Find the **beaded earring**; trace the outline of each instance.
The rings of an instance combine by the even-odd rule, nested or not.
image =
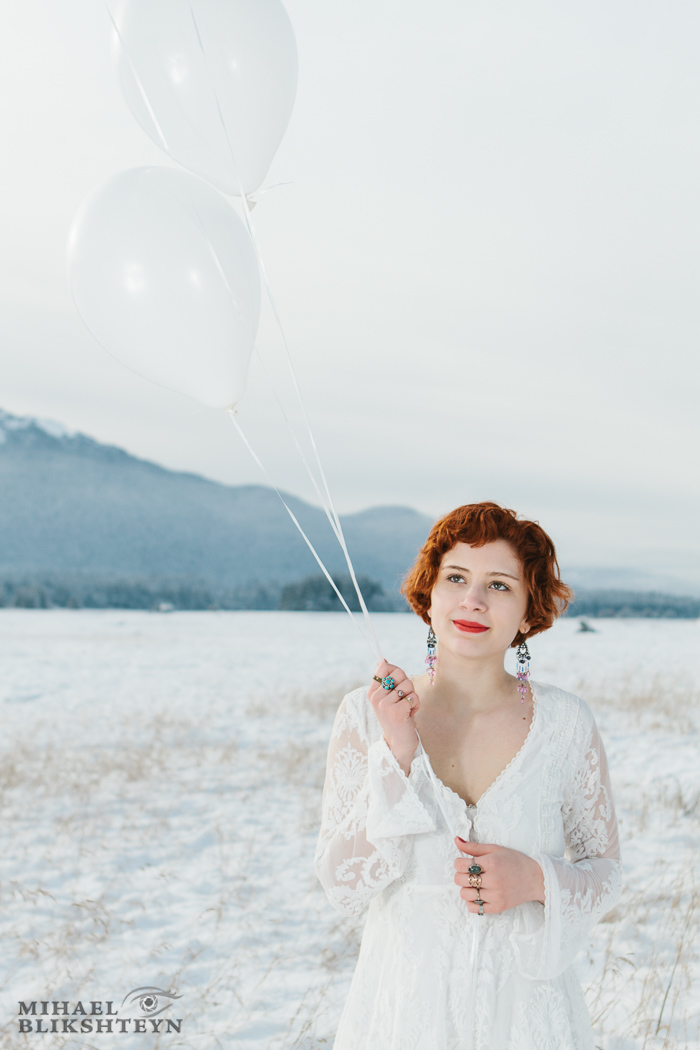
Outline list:
[[[530,674],[529,666],[530,660],[530,653],[526,642],[522,641],[518,646],[516,652],[517,667],[516,672],[516,676],[518,680],[518,690],[521,695],[521,704],[524,702],[527,685]]]
[[[427,654],[425,662],[428,666],[428,675],[430,680],[430,684],[434,685],[435,670],[435,666],[437,662],[436,647],[437,649],[437,639],[431,624],[429,631],[427,642]]]

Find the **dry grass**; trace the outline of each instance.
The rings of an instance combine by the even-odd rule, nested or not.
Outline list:
[[[234,738],[216,741],[203,739],[198,723],[183,719],[176,719],[167,711],[152,712],[140,721],[137,733],[126,733],[111,742],[89,745],[71,746],[62,742],[60,747],[40,746],[33,740],[19,740],[10,751],[0,751],[0,809],[7,803],[9,794],[18,789],[34,798],[59,795],[72,802],[89,801],[96,789],[108,781],[115,785],[137,785],[157,780],[183,768],[183,763],[194,768],[210,764],[230,764],[239,748]]]
[[[592,1018],[608,1050],[614,1050],[617,1045],[633,1045],[643,1050],[690,1050],[700,1045],[700,1021],[696,1009],[691,1007],[698,966],[697,945],[700,928],[700,893],[691,870],[687,879],[665,884],[660,869],[656,874],[656,888],[626,893],[615,911],[599,928],[605,930],[605,962],[600,974],[589,987],[587,997]],[[627,950],[621,955],[620,948],[622,943]],[[645,937],[645,930],[654,931]]]
[[[700,731],[700,690],[696,682],[669,679],[668,676],[654,675],[642,687],[630,677],[621,676],[611,681],[599,684],[592,693],[582,681],[574,691],[583,696],[589,696],[596,711],[612,710],[625,713],[633,717],[637,727],[647,730],[685,734]]]
[[[34,741],[20,741],[13,750],[0,753],[0,803],[6,827],[14,827],[20,841],[30,822],[43,830],[31,843],[31,866],[16,858],[12,876],[0,882],[0,909],[7,915],[25,916],[16,926],[5,924],[6,957],[17,960],[0,968],[0,990],[7,989],[15,970],[28,964],[48,977],[41,998],[99,999],[97,969],[89,961],[119,949],[119,939],[135,925],[125,914],[120,871],[104,879],[104,892],[88,896],[71,892],[72,872],[77,865],[90,872],[100,850],[110,850],[116,837],[120,848],[151,854],[180,825],[171,826],[169,808],[195,800],[205,773],[227,793],[233,790],[228,773],[235,768],[238,778],[234,803],[257,794],[264,779],[272,797],[293,797],[298,818],[286,831],[288,839],[306,841],[306,854],[317,832],[327,743],[325,730],[314,740],[298,740],[283,748],[241,747],[229,739],[218,741],[204,734],[196,719],[176,718],[168,711],[149,712],[108,743],[92,745],[40,746],[36,739],[51,740],[50,726],[39,726]],[[212,1024],[208,1034],[201,1031],[207,1017],[217,1017],[225,1003],[228,1016],[245,1017],[258,995],[274,990],[278,973],[295,968],[293,935],[284,932],[283,919],[270,914],[243,919],[234,929],[242,931],[244,948],[231,949],[232,913],[245,916],[246,908],[261,901],[255,873],[269,866],[271,842],[262,828],[247,830],[236,844],[235,858],[211,876],[212,889],[203,905],[202,919],[207,921],[208,943],[217,957],[200,971],[202,950],[184,952],[176,966],[167,966],[167,986],[188,986],[182,1036],[157,1034],[130,1037],[129,1046],[207,1049],[231,1046],[230,1023]],[[297,1002],[289,1026],[290,1036],[275,1045],[326,1046],[309,1033],[339,970],[350,967],[360,938],[324,924],[324,935],[306,964],[320,973]],[[279,704],[293,705],[303,718],[329,723],[346,689],[261,697],[252,704],[255,717],[279,716]],[[35,1035],[18,1033],[16,1016],[0,1017],[0,1050],[34,1046]],[[50,1036],[52,1048],[83,1048],[106,1041],[104,1035],[78,1037],[58,1034]],[[65,884],[55,891],[51,881],[66,861],[57,844],[70,841],[73,852]],[[155,938],[150,951],[154,969],[163,969],[159,954],[173,957]],[[252,991],[242,998],[237,991],[252,972],[256,977]],[[318,903],[321,892],[313,876],[304,873]],[[186,1035],[189,1018],[199,1034]],[[37,933],[27,933],[27,920]]]
[[[324,1050],[333,1044],[330,1032],[337,1017],[338,989],[352,972],[359,947],[362,922],[339,919],[326,907],[309,866],[319,821],[328,729],[341,698],[356,682],[311,693],[301,690],[253,697],[246,710],[255,720],[278,716],[281,703],[314,729],[284,747],[259,746],[248,751],[229,739],[218,741],[205,735],[195,718],[174,720],[169,712],[151,712],[110,744],[88,747],[41,747],[31,740],[0,754],[0,795],[5,822],[22,834],[27,825],[26,802],[31,799],[40,822],[44,803],[60,813],[50,840],[34,842],[40,868],[56,871],[55,841],[72,841],[77,863],[91,867],[100,820],[109,820],[90,803],[96,792],[121,803],[120,818],[131,843],[144,849],[168,834],[170,817],[156,789],[166,784],[174,800],[195,797],[201,773],[214,771],[225,791],[231,769],[249,771],[250,792],[255,793],[263,769],[270,796],[294,799],[295,826],[288,830],[288,840],[303,850],[298,906],[306,931],[301,948],[295,941],[293,911],[268,912],[255,878],[269,863],[270,841],[253,827],[232,853],[229,830],[221,829],[221,866],[202,905],[201,922],[210,922],[200,940],[214,950],[214,961],[202,962],[203,947],[192,946],[164,965],[169,985],[190,987],[182,1015],[199,1026],[222,1013],[243,1017],[266,993],[277,999],[290,971],[309,968],[305,993],[286,999],[287,1029],[259,1042],[269,1050]],[[692,865],[670,877],[662,856],[656,869],[641,874],[594,933],[598,973],[587,989],[588,1002],[605,1050],[697,1050],[700,1034],[692,987],[700,971],[700,889]],[[0,885],[1,911],[47,915],[38,933],[29,933],[20,925],[5,931],[6,957],[22,967],[29,959],[51,979],[44,995],[75,1000],[97,997],[95,961],[134,926],[114,901],[119,872],[101,895],[71,894],[71,882],[56,889],[48,878],[24,879],[19,873]],[[602,690],[594,708],[622,716],[635,729],[696,732],[700,694],[656,681],[642,692],[618,683]],[[682,829],[685,840],[700,845],[700,791],[669,775],[647,789],[616,799],[625,816],[625,835],[652,835],[663,825]],[[210,1050],[234,1046],[228,1024],[213,1022],[207,1034],[187,1035],[187,1019],[181,1036],[154,1034],[128,1043],[154,1049]],[[0,1050],[35,1046],[35,1036],[17,1034],[15,1017],[0,1019]],[[51,1048],[105,1048],[105,1036],[88,1041],[56,1035]],[[242,925],[243,947],[232,946],[230,914],[243,914],[253,909]],[[155,935],[151,949],[153,968],[160,968],[168,947]],[[0,986],[6,987],[12,975],[6,961]],[[254,986],[245,985],[246,976],[255,972]],[[164,882],[178,875],[163,870]]]
[[[604,964],[586,992],[591,1014],[601,1034],[605,1050],[633,1047],[643,1050],[696,1050],[700,1044],[700,1018],[697,989],[700,973],[700,875],[696,866],[700,850],[700,778],[679,775],[673,766],[674,736],[697,739],[700,720],[700,691],[658,678],[642,690],[622,681],[604,692],[606,698],[597,702],[596,711],[621,714],[633,740],[648,740],[657,734],[670,742],[663,753],[667,758],[642,783],[625,782],[615,792],[624,854],[635,844],[648,849],[658,842],[655,859],[647,870],[625,870],[625,886],[620,903],[594,931],[594,943],[603,948]],[[654,744],[648,749],[653,762]]]
[[[286,709],[321,722],[332,720],[339,705],[344,696],[358,687],[359,683],[355,680],[347,680],[340,684],[310,690],[302,686],[288,688],[280,692],[272,693],[268,691],[253,694],[245,709],[250,716],[258,718],[278,717],[280,704],[284,704]]]

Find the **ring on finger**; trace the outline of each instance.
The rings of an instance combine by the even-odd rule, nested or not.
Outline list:
[[[412,700],[410,698],[410,694],[405,693],[402,689],[397,689],[397,696],[401,699],[406,699],[409,704],[409,709],[412,710],[413,704]]]
[[[471,887],[475,888],[480,889],[482,882],[481,875],[469,875],[468,884]]]

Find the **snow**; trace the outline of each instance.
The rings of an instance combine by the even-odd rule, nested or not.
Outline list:
[[[30,426],[35,422],[33,418],[29,417],[20,417],[14,416],[4,410],[0,409],[0,423],[2,423],[6,430],[21,429],[25,429]]]
[[[4,838],[0,855],[0,927],[2,934],[0,1048],[13,1049],[31,1037],[18,1036],[17,1001],[113,1002],[115,1011],[130,990],[148,985],[181,994],[159,1017],[183,1018],[181,1035],[144,1033],[120,1033],[117,1046],[277,1050],[329,1048],[350,981],[364,918],[342,920],[327,903],[313,870],[326,751],[333,714],[344,692],[367,680],[375,663],[344,614],[243,612],[157,613],[113,611],[0,609],[4,670],[0,685],[0,785]],[[595,711],[610,759],[623,847],[625,896],[576,961],[605,1050],[696,1048],[700,1034],[700,1011],[691,985],[700,977],[697,874],[700,807],[699,706],[694,674],[700,629],[698,621],[590,620],[595,632],[579,634],[577,620],[565,620],[531,642],[533,678],[579,692]],[[426,628],[410,615],[382,614],[373,616],[385,654],[410,672],[422,670]],[[112,1035],[51,1035],[52,1047],[111,1046]]]
[[[41,418],[36,418],[33,421],[36,426],[50,436],[57,439],[67,438],[71,438],[75,436],[77,432],[68,428],[61,423],[53,420]]]
[[[68,428],[58,421],[42,418],[15,416],[0,408],[0,443],[6,441],[6,430],[23,430],[33,426],[37,427],[53,438],[58,439],[76,437],[77,431]]]

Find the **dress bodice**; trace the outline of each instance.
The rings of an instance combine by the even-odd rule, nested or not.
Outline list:
[[[528,736],[517,754],[474,806],[438,779],[420,742],[406,776],[389,748],[365,688],[349,693],[340,704],[332,731],[324,789],[322,822],[316,854],[316,871],[332,905],[343,914],[356,915],[370,905],[352,995],[353,1005],[345,1010],[334,1050],[417,1046],[422,1050],[489,1050],[496,1045],[508,1050],[590,1048],[590,1023],[568,968],[592,925],[616,902],[620,886],[619,844],[605,752],[590,708],[580,698],[551,686],[531,682],[535,708]],[[454,859],[464,856],[453,841],[455,837],[509,847],[530,855],[543,869],[546,903],[528,902],[499,914],[479,916],[470,913],[454,880]],[[543,1041],[558,1023],[548,1007],[540,1023],[536,1021],[532,982],[555,982],[560,996],[566,988],[563,1028],[583,1026],[582,1041]],[[386,1016],[377,996],[395,1004]],[[412,1030],[423,1031],[422,1041],[411,1041]],[[534,1034],[524,1043],[522,1033],[529,1025]],[[405,982],[396,986],[397,966]],[[558,1002],[552,987],[548,997]]]

